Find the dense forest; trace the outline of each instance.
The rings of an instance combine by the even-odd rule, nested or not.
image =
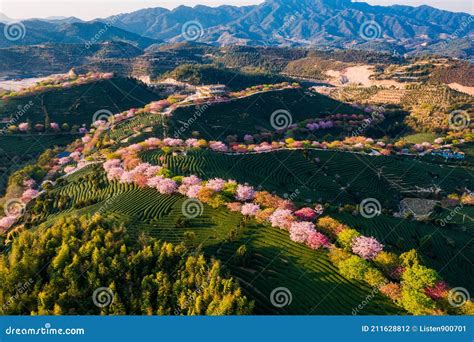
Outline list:
[[[224,276],[219,261],[206,261],[202,254],[188,250],[184,245],[173,245],[142,236],[138,239],[131,239],[125,228],[113,220],[96,215],[92,217],[73,217],[58,220],[54,225],[40,234],[30,231],[24,231],[15,238],[10,251],[0,257],[0,304],[0,314],[36,314],[45,315],[56,314],[75,315],[79,314],[192,315],[221,315],[248,314],[252,313],[253,303],[243,296],[236,281]]]

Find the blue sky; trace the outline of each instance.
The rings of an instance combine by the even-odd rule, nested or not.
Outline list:
[[[41,18],[53,16],[75,16],[86,20],[100,17],[104,17],[119,13],[128,12],[143,8],[152,7],[160,7],[173,8],[182,4],[192,6],[198,4],[202,4],[210,6],[217,6],[222,4],[243,5],[249,5],[263,2],[263,0],[163,0],[159,1],[155,0],[0,0],[0,12],[12,18],[21,19],[35,17]],[[439,8],[457,12],[465,12],[474,14],[474,0],[366,0],[367,3],[381,5],[400,4],[414,6],[418,6],[424,4]]]

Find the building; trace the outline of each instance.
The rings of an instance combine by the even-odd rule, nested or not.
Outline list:
[[[196,92],[199,97],[213,97],[222,96],[226,94],[227,89],[225,85],[221,85],[219,84],[217,85],[205,85],[196,87]]]
[[[461,152],[457,152],[453,151],[450,149],[439,149],[437,150],[433,150],[431,153],[431,155],[441,157],[447,160],[451,159],[460,160],[464,159],[465,158],[465,154]]]

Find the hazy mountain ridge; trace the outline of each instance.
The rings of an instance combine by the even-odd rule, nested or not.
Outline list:
[[[23,34],[23,38],[19,39],[11,39],[5,34],[0,36],[0,46],[1,48],[19,45],[32,45],[52,43],[61,44],[68,44],[81,43],[88,45],[95,43],[107,41],[121,41],[130,43],[141,48],[145,48],[153,44],[160,43],[159,40],[138,35],[138,34],[98,21],[92,22],[85,22],[75,21],[71,18],[60,20],[54,20],[50,21],[35,19],[22,21],[21,25],[16,32],[12,31],[12,34]],[[0,23],[0,31],[5,32],[8,28],[4,23]]]
[[[447,46],[456,46],[453,42],[464,38],[463,47],[454,55],[463,58],[472,48],[472,39],[468,38],[474,36],[474,17],[466,13],[455,13],[426,6],[413,7],[397,5],[391,6],[373,6],[366,3],[343,0],[268,0],[259,5],[238,7],[225,5],[217,7],[199,5],[194,7],[180,6],[172,10],[161,8],[149,8],[83,23],[75,17],[56,20],[28,20],[24,21],[28,34],[20,41],[0,41],[0,46],[35,44],[49,42],[76,43],[92,38],[105,25],[109,26],[101,40],[123,40],[143,48],[157,41],[178,42],[186,40],[183,29],[191,23],[199,32],[192,40],[217,45],[271,45],[310,46],[338,48],[359,47],[363,49],[379,49],[401,53],[424,50],[434,53],[445,52]]]

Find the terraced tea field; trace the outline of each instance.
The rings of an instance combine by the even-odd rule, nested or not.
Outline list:
[[[207,256],[219,259],[227,270],[239,281],[245,293],[256,301],[255,313],[271,314],[351,314],[352,309],[361,303],[372,290],[362,283],[345,279],[329,261],[325,251],[313,251],[306,247],[292,242],[286,233],[277,229],[258,225],[252,221],[244,220],[240,214],[234,214],[221,209],[213,209],[205,205],[202,214],[194,219],[184,219],[182,212],[183,197],[161,195],[153,189],[140,189],[134,186],[107,182],[103,173],[94,166],[89,166],[66,179],[66,183],[53,190],[51,194],[54,201],[50,210],[40,215],[45,222],[39,229],[44,229],[62,215],[67,215],[99,212],[105,214],[111,214],[122,220],[129,231],[137,237],[142,233],[147,233],[160,239],[172,242],[183,242],[195,246],[200,245]],[[377,294],[360,314],[393,314],[401,312],[389,300]],[[292,293],[293,300],[290,305],[280,309],[270,303],[270,292],[277,287],[287,287]],[[250,252],[248,263],[242,264],[235,257],[235,251],[244,244]],[[74,205],[85,200],[92,200],[96,203],[75,210]],[[194,232],[194,238],[190,239],[186,237],[185,232]],[[66,205],[60,205],[60,200],[66,200]]]
[[[436,270],[452,287],[461,286],[474,292],[474,270],[471,263],[474,258],[474,235],[473,217],[463,219],[461,214],[450,220],[451,224],[444,227],[430,223],[425,223],[396,218],[383,215],[369,219],[342,213],[332,215],[339,220],[355,228],[363,234],[369,236],[373,236],[383,243],[389,249],[399,254],[414,248],[422,255],[426,264]],[[439,213],[432,218],[447,218],[447,213]],[[474,215],[474,211],[470,208],[464,213]]]
[[[365,198],[377,198],[384,208],[397,208],[400,198],[420,195],[419,188],[430,188],[437,185],[447,193],[452,193],[456,187],[467,186],[473,182],[473,178],[466,168],[444,167],[422,162],[409,157],[379,157],[343,152],[314,150],[308,151],[296,150],[254,154],[232,155],[206,151],[191,150],[185,155],[166,154],[163,162],[160,161],[161,151],[151,151],[143,154],[143,160],[156,164],[166,164],[175,175],[188,175],[195,174],[205,179],[219,177],[258,186],[270,191],[274,191],[283,196],[292,194],[292,198],[300,202],[311,201],[327,202],[336,205],[347,203],[357,204]]]
[[[236,135],[241,138],[246,134],[255,134],[262,130],[275,131],[271,124],[270,119],[272,113],[278,110],[286,110],[290,112],[293,124],[306,119],[322,117],[326,115],[339,113],[350,114],[364,114],[352,107],[327,97],[300,89],[290,89],[288,90],[267,92],[232,101],[227,103],[216,104],[206,108],[184,107],[177,109],[173,114],[170,125],[170,135],[179,130],[190,118],[194,118],[194,122],[180,137],[189,137],[194,130],[200,132],[202,138],[209,140],[224,140],[227,135]]]

